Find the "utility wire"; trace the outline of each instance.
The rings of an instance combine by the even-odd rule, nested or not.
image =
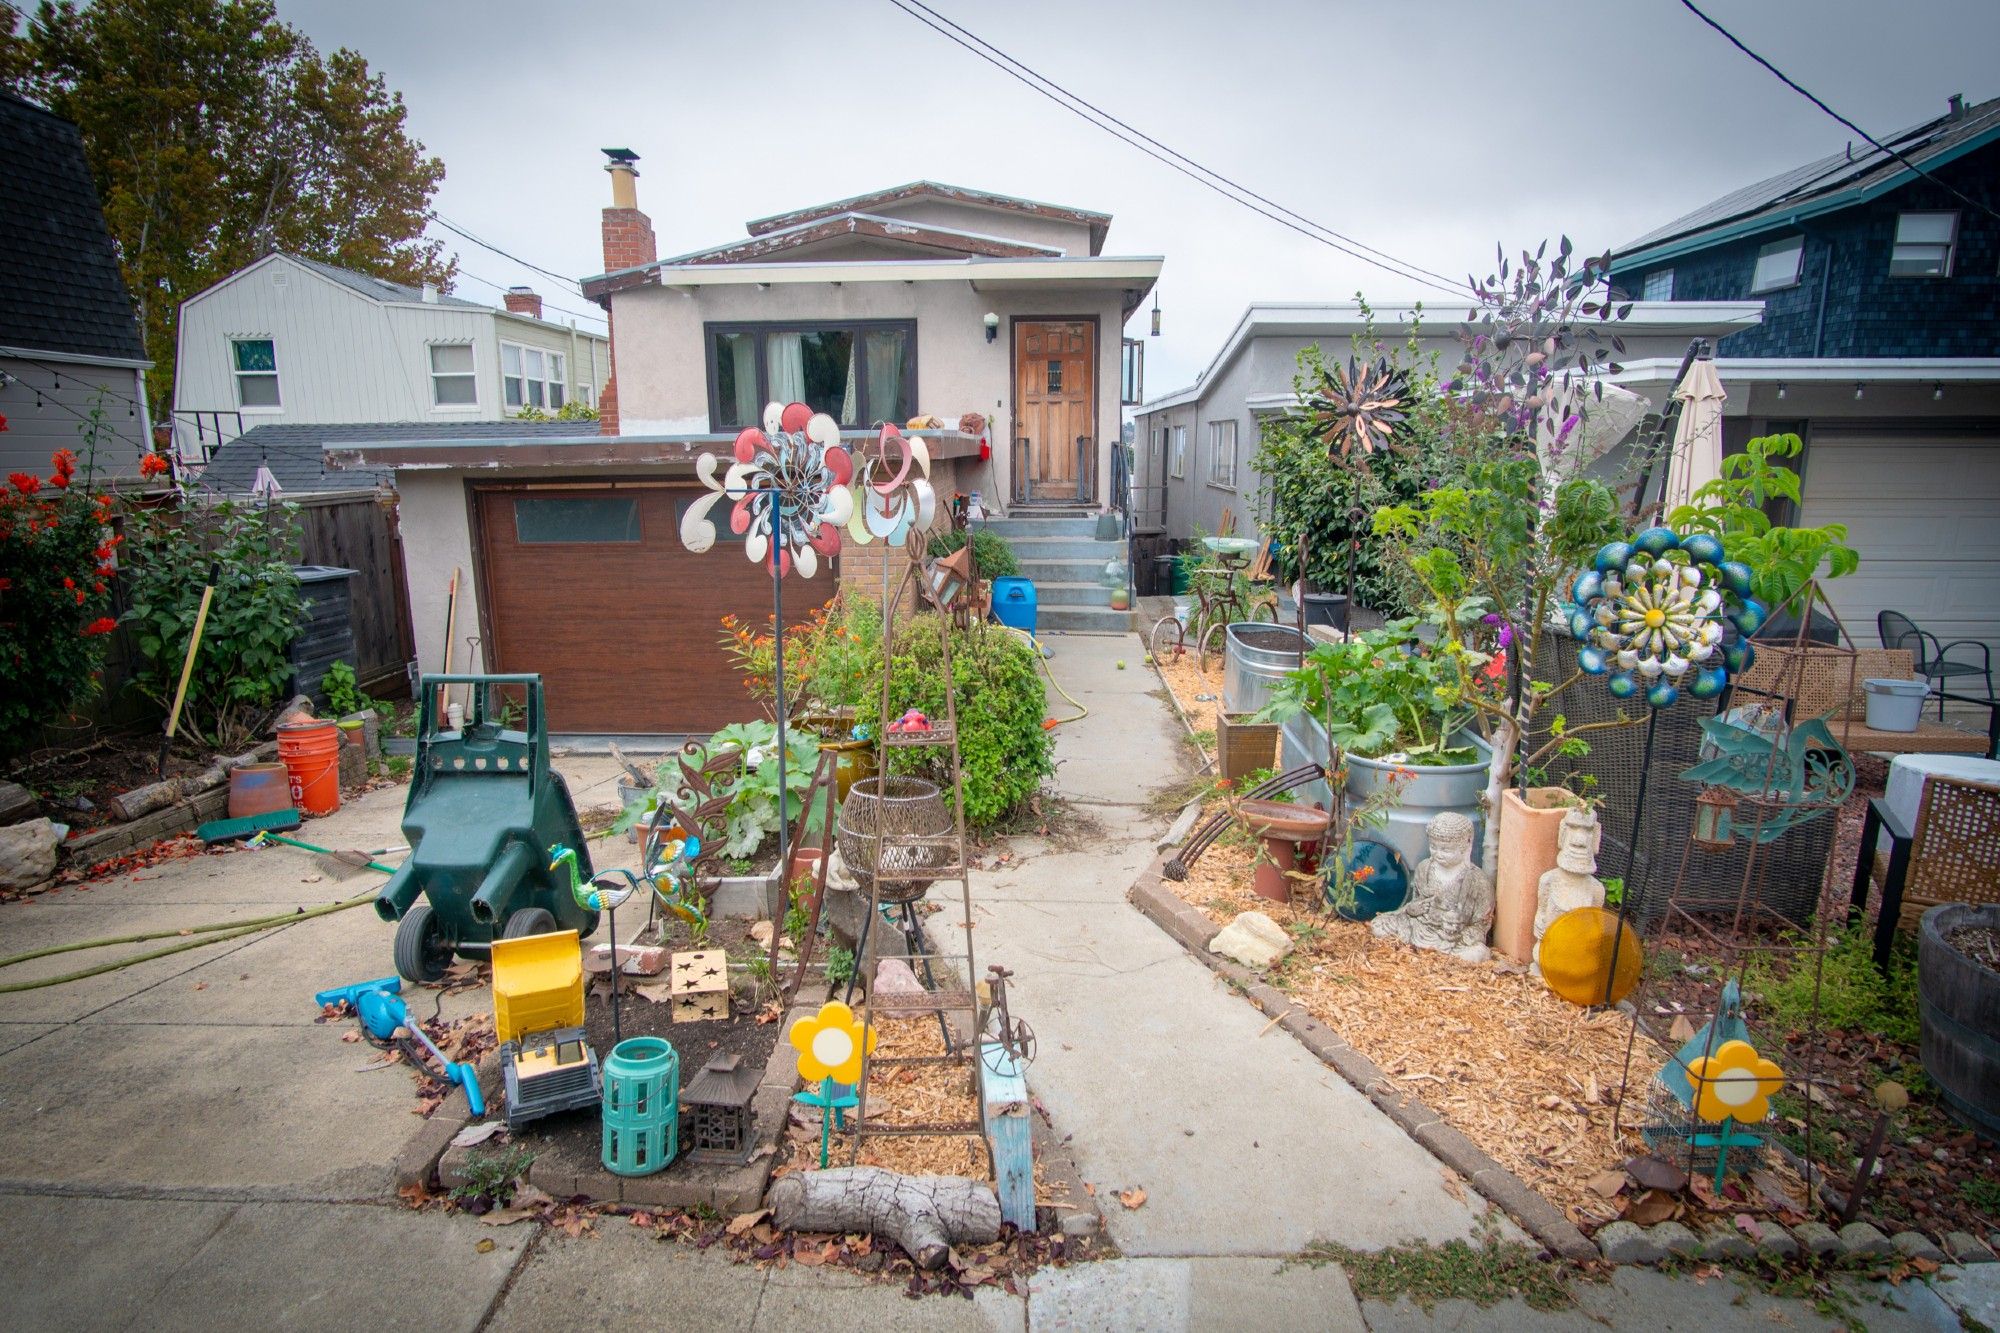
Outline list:
[[[1679,0],[1683,6],[1737,49],[1827,115],[1875,148],[1908,168],[1919,176],[1939,186],[1969,206],[1999,221],[2000,213],[1990,206],[1972,198],[1948,183],[1927,172],[1904,154],[1880,141],[1779,69],[1769,60],[1750,48],[1740,39],[1690,0]]]
[[[600,323],[605,323],[605,314],[601,311],[593,313],[584,312],[559,305],[544,298],[543,305],[545,309],[552,310]],[[490,279],[471,272],[461,265],[456,270],[456,274],[470,279],[504,293],[511,289]]]
[[[580,292],[581,283],[577,279],[556,273],[510,253],[498,247],[432,211],[428,214],[429,218],[462,238],[524,267],[562,283]]]
[[[1034,91],[1114,137],[1217,194],[1303,236],[1398,277],[1462,298],[1467,294],[1461,286],[1441,275],[1421,276],[1429,272],[1391,257],[1379,258],[1344,242],[1348,239],[1308,219],[1296,221],[1278,206],[1264,207],[1251,192],[1178,153],[1136,131],[1122,132],[1114,118],[1100,112],[1093,116],[1094,107],[1019,63],[950,21],[930,17],[934,13],[913,0],[890,0],[890,4]]]
[[[1403,259],[1334,230],[1271,199],[1174,149],[1053,81],[919,0],[907,0],[915,6],[1049,89],[1192,168],[1308,227],[1388,261],[1399,268],[1443,282],[1456,290],[1456,279]],[[902,8],[905,0],[891,0]]]

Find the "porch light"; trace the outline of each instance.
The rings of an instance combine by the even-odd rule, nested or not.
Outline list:
[[[993,343],[997,338],[1001,318],[994,312],[990,311],[985,314],[983,321],[987,343]]]
[[[1934,401],[1942,401],[1944,397],[1943,389],[1941,384],[1935,384],[1932,397]]]
[[[1150,336],[1157,337],[1161,335],[1161,314],[1157,289],[1155,288],[1154,295],[1155,299],[1151,314],[1151,323]]]
[[[949,611],[972,582],[972,547],[969,539],[966,544],[947,556],[927,561],[925,566],[929,599],[941,611]]]
[[[1735,794],[1723,787],[1710,787],[1702,792],[1695,800],[1692,834],[1694,844],[1708,851],[1728,850],[1734,841],[1733,818],[1737,803]]]
[[[1777,399],[1784,400],[1787,396],[1787,385],[1783,382],[1779,382],[1777,390]]]
[[[1865,389],[1862,384],[1857,383],[1855,387],[1854,396],[1855,400],[1860,400],[1864,398]]]

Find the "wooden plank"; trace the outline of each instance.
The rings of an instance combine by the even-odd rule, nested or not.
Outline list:
[[[979,1048],[984,1072],[984,1124],[992,1148],[996,1174],[996,1186],[1003,1218],[1025,1233],[1035,1230],[1035,1198],[1032,1137],[1032,1108],[1025,1079],[1012,1059],[998,1043],[988,1043]]]

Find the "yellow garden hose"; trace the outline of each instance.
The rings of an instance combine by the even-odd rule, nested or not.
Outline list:
[[[1089,715],[1089,709],[1064,690],[1047,666],[1048,658],[1036,637],[1032,634],[1015,626],[1001,624],[1002,628],[1019,635],[1028,641],[1049,682],[1063,698],[1079,710],[1074,716],[1059,718],[1051,717],[1044,719],[1043,728],[1048,731],[1057,726],[1080,720]]]

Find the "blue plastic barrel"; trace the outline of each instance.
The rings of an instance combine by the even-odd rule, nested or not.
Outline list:
[[[1003,624],[1022,630],[1031,635],[1036,634],[1037,618],[1037,595],[1034,583],[1026,577],[1011,576],[993,579],[992,584],[992,603],[994,616]]]

